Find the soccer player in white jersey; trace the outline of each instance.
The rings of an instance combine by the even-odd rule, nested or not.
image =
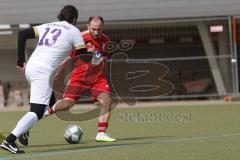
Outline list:
[[[58,16],[59,21],[40,25],[29,28],[19,32],[18,39],[18,56],[17,67],[20,71],[25,72],[26,77],[30,85],[30,111],[25,114],[18,122],[16,126],[6,139],[2,143],[0,147],[12,153],[16,154],[25,152],[18,148],[15,142],[18,137],[22,134],[28,131],[37,121],[41,119],[45,111],[46,107],[48,107],[52,91],[52,88],[49,83],[51,74],[58,68],[61,63],[67,56],[70,51],[74,48],[77,50],[78,55],[84,54],[88,53],[85,47],[84,41],[78,28],[75,27],[77,21],[78,15],[78,10],[73,6],[67,4],[60,12]],[[25,48],[26,40],[32,38],[38,38],[38,43],[35,49],[25,67],[25,54],[24,52]]]

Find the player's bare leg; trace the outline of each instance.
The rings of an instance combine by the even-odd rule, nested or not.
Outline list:
[[[53,106],[53,107],[48,109],[44,114],[44,116],[48,116],[59,111],[63,111],[68,110],[72,107],[74,106],[75,102],[75,100],[70,98],[63,98],[65,99],[58,100]]]
[[[116,141],[116,139],[109,137],[109,136],[106,132],[111,113],[111,100],[112,102],[110,95],[106,93],[101,93],[97,98],[98,101],[101,106],[101,108],[98,123],[98,132],[96,136],[96,141],[101,142],[112,142]]]

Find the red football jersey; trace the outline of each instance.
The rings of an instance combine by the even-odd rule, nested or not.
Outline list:
[[[105,65],[105,61],[107,58],[107,54],[104,49],[106,44],[109,42],[109,38],[104,34],[99,38],[98,39],[94,39],[91,35],[87,29],[86,31],[82,32],[82,35],[87,48],[91,48],[93,46],[96,48],[94,49],[98,51],[101,53],[101,57],[105,59],[102,63],[98,65],[88,64],[85,63],[79,59],[77,61],[75,64],[74,69],[70,78],[88,83],[94,83],[101,78],[105,78],[104,74],[103,73],[103,68]],[[74,56],[76,53],[75,49],[74,51],[70,52],[69,56]]]
[[[106,34],[102,34],[102,36],[98,39],[94,39],[89,32],[89,30],[85,30],[87,31],[82,32],[82,34],[85,44],[87,48],[87,49],[92,47],[93,46],[96,48],[94,49],[100,51],[103,55],[101,56],[107,56],[107,53],[105,51],[105,45],[110,41],[108,36],[104,35]],[[70,55],[68,56],[74,56],[76,53],[76,51],[74,50],[68,54]]]

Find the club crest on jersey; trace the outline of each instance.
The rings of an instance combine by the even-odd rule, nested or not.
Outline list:
[[[98,51],[95,51],[94,53],[94,57],[99,58],[102,56],[102,53]]]

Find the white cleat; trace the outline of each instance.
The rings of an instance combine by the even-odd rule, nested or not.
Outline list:
[[[96,141],[99,142],[114,142],[117,140],[115,139],[110,137],[107,133],[103,132],[99,132],[96,136]]]

